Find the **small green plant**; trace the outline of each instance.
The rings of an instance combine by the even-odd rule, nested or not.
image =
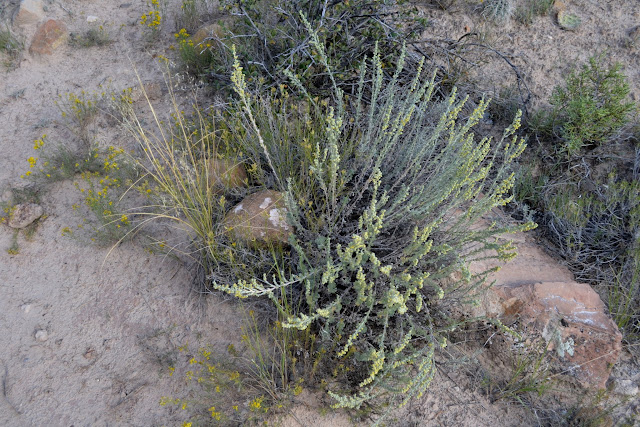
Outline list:
[[[519,22],[526,25],[531,25],[536,17],[541,16],[547,16],[550,12],[553,6],[555,0],[527,0],[515,10],[514,15],[515,19]]]
[[[190,422],[212,422],[216,424],[229,425],[250,424],[282,412],[289,405],[293,398],[301,393],[305,384],[304,370],[309,358],[309,352],[313,353],[313,343],[315,338],[297,330],[285,329],[280,321],[276,321],[265,328],[262,321],[258,322],[254,311],[249,309],[241,335],[240,349],[231,343],[225,351],[217,351],[210,348],[201,348],[196,356],[189,359],[185,380],[191,391],[187,397],[181,398],[162,397],[160,405],[174,405],[184,410]],[[170,367],[171,376],[176,371],[175,367]],[[318,367],[318,360],[316,356],[314,367]]]
[[[551,374],[550,368],[546,360],[547,351],[543,348],[528,348],[524,354],[519,354],[515,356],[513,368],[509,378],[503,381],[496,381],[489,378],[485,380],[485,386],[492,401],[505,400],[518,403],[526,407],[530,404],[532,396],[542,396],[549,391],[552,385]]]
[[[23,48],[23,42],[12,32],[8,26],[4,29],[0,29],[0,53],[4,54],[5,58],[4,60],[4,64],[7,68],[11,68],[15,63],[18,59],[21,52]]]
[[[55,102],[56,107],[58,108],[62,117],[66,122],[67,128],[77,135],[80,141],[85,147],[89,147],[92,143],[90,127],[99,111],[99,105],[105,96],[105,92],[95,93],[89,93],[82,90],[80,94],[68,93],[64,96],[60,95],[59,100]]]
[[[179,32],[175,33],[175,37],[177,42],[177,48],[180,59],[189,72],[197,75],[201,75],[215,67],[215,63],[218,59],[218,55],[216,55],[212,49],[214,42],[209,40],[195,41],[193,39],[186,29],[182,28]]]
[[[121,179],[107,175],[102,175],[98,172],[92,173],[83,171],[80,175],[81,180],[74,183],[83,198],[84,204],[93,215],[97,221],[85,221],[77,227],[84,228],[87,224],[92,230],[91,242],[108,243],[119,242],[128,235],[132,225],[129,215],[120,212],[118,198],[113,197],[113,193],[123,193]],[[68,235],[73,234],[69,229],[63,229],[62,235]],[[78,205],[73,205],[74,210],[80,209]]]
[[[514,12],[513,0],[483,0],[483,9],[482,13],[485,18],[491,19],[498,22],[502,22],[506,21],[510,19]]]
[[[563,29],[569,31],[573,31],[577,29],[581,25],[581,21],[580,17],[572,13],[567,12],[563,10],[560,10],[557,15],[557,21],[559,26]]]
[[[77,174],[83,172],[97,172],[102,170],[102,161],[97,146],[91,146],[87,149],[83,147],[76,149],[71,148],[61,144],[56,144],[49,142],[47,134],[43,134],[42,136],[34,141],[34,150],[39,154],[28,158],[29,168],[20,178],[42,183],[59,181],[67,179],[71,179]]]
[[[570,73],[564,86],[556,87],[550,101],[553,107],[551,114],[554,125],[559,127],[559,135],[562,139],[563,143],[560,150],[570,157],[577,155],[583,148],[598,146],[607,142],[609,138],[629,121],[636,108],[634,103],[628,99],[629,87],[619,63],[607,68],[603,63],[603,55],[596,57],[591,57],[586,65]]]
[[[91,28],[84,33],[79,35],[72,34],[69,43],[73,46],[81,47],[86,48],[95,46],[100,47],[107,45],[113,42],[110,35],[104,28],[101,24],[98,28]]]
[[[15,229],[17,230],[13,230],[10,247],[7,250],[7,254],[11,255],[15,255],[19,254],[19,246],[18,242],[19,230]]]
[[[162,17],[161,6],[158,0],[151,0],[147,4],[149,8],[147,12],[141,15],[140,19],[140,23],[148,32],[148,36],[149,40],[155,40],[159,37],[161,28],[162,21]]]

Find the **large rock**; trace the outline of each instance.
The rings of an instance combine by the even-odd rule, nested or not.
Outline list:
[[[8,222],[9,226],[16,229],[21,229],[25,228],[42,216],[44,212],[42,207],[37,204],[30,203],[28,204],[19,204],[15,206],[13,210],[10,218]]]
[[[542,282],[533,284],[508,285],[496,286],[492,290],[501,300],[502,312],[498,314],[507,322],[517,321],[518,331],[525,335],[525,340],[533,341],[542,338],[556,369],[576,379],[582,387],[596,389],[605,388],[611,369],[618,360],[622,347],[622,336],[613,320],[606,314],[604,305],[598,294],[587,284],[572,282]]]
[[[62,21],[50,19],[40,26],[33,37],[29,52],[32,54],[46,54],[51,55],[53,51],[65,43],[68,37],[68,32],[66,26]]]
[[[22,0],[17,11],[14,16],[13,21],[14,25],[23,26],[37,24],[44,16],[44,12],[41,0]]]
[[[499,270],[489,275],[486,282],[495,284],[485,292],[478,305],[464,309],[471,316],[498,318],[521,335],[525,343],[542,342],[548,351],[547,356],[553,371],[562,374],[557,378],[565,378],[584,388],[595,389],[604,388],[613,366],[617,361],[621,350],[621,335],[614,321],[606,314],[604,305],[598,294],[587,284],[576,283],[568,269],[546,254],[533,238],[523,233],[517,233],[503,237],[513,241],[518,253],[517,257],[504,265],[494,260],[485,259],[471,263],[470,268],[472,275],[500,266]],[[505,338],[505,343],[495,346],[496,357],[507,357],[522,348],[522,343]]]
[[[289,234],[293,231],[286,221],[287,211],[284,205],[284,197],[282,193],[271,190],[265,190],[250,195],[228,212],[223,222],[231,236],[248,243],[259,242],[270,244],[279,243],[277,244],[287,243]]]

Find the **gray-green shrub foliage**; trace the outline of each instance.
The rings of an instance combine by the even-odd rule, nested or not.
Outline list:
[[[621,64],[616,64],[609,68],[602,65],[603,57],[590,57],[588,64],[583,65],[579,70],[575,70],[567,77],[565,85],[556,87],[550,101],[553,106],[552,116],[554,123],[560,126],[560,135],[564,140],[562,151],[573,157],[586,145],[592,145],[596,146],[604,143],[617,131],[629,121],[631,112],[635,109],[634,103],[628,100],[629,86],[624,75],[620,72]]]
[[[445,332],[453,325],[447,318],[453,305],[473,301],[488,271],[473,275],[468,268],[470,260],[491,257],[507,260],[516,255],[509,241],[497,237],[504,233],[530,228],[534,225],[507,226],[490,223],[480,227],[479,220],[493,208],[508,203],[514,178],[510,166],[525,148],[524,141],[514,135],[520,124],[519,114],[497,143],[490,137],[477,138],[472,129],[482,117],[488,102],[482,99],[467,119],[460,116],[467,98],[460,99],[455,91],[445,100],[434,99],[435,81],[424,77],[422,63],[412,82],[400,82],[404,55],[400,55],[394,75],[386,81],[377,49],[368,66],[363,60],[357,91],[351,96],[345,96],[334,81],[335,102],[327,108],[308,96],[309,112],[300,116],[274,116],[267,122],[256,119],[253,109],[262,107],[248,94],[241,68],[236,60],[232,81],[245,109],[245,124],[254,129],[253,143],[246,138],[247,149],[273,178],[272,182],[285,192],[289,223],[296,229],[291,239],[291,274],[231,283],[214,282],[212,287],[241,297],[267,295],[288,318],[285,327],[318,330],[325,348],[336,361],[349,360],[349,384],[340,384],[330,390],[336,407],[355,408],[378,397],[398,396],[404,402],[423,393],[435,375],[434,353],[446,344]],[[289,141],[279,129],[300,120],[318,123],[315,134],[305,141]],[[303,308],[295,314],[288,311],[275,290],[287,290]],[[311,32],[311,43],[333,81],[333,76],[317,34]],[[273,160],[286,157],[300,164],[300,169],[278,167]],[[304,92],[302,84],[291,74],[292,83]],[[286,175],[294,169],[301,171],[301,176]]]

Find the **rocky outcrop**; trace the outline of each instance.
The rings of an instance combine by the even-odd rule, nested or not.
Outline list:
[[[39,27],[34,36],[29,51],[32,54],[47,55],[51,55],[53,51],[65,43],[68,37],[68,33],[66,25],[62,21],[50,19]]]
[[[284,205],[284,197],[282,193],[271,190],[265,190],[250,195],[228,212],[224,219],[223,223],[231,237],[249,243],[259,242],[269,244],[280,244],[287,243],[289,234],[293,231],[286,221],[287,211]]]
[[[554,372],[584,388],[593,389],[604,388],[613,366],[618,360],[622,347],[622,336],[617,326],[607,313],[600,297],[589,285],[575,282],[571,273],[543,251],[535,242],[521,232],[510,237],[518,249],[518,257],[505,265],[497,272],[489,276],[487,283],[494,283],[477,307],[470,310],[474,316],[486,316],[499,319],[523,336],[519,343],[543,342],[547,352],[547,358]],[[472,273],[484,272],[497,264],[485,260],[471,264]],[[514,341],[505,345],[497,352],[508,353],[519,345]]]

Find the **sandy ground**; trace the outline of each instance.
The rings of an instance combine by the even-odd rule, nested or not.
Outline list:
[[[178,352],[176,348],[188,343],[191,349],[206,345],[225,347],[239,337],[240,319],[232,305],[213,296],[203,298],[192,291],[190,270],[175,258],[149,254],[140,244],[127,243],[113,249],[91,246],[79,240],[61,236],[61,230],[82,220],[70,205],[80,202],[79,194],[70,181],[54,184],[40,200],[46,214],[31,239],[19,234],[17,255],[7,254],[14,233],[7,225],[0,225],[0,426],[49,426],[176,425],[179,419],[174,410],[158,405],[162,395],[179,396],[184,383],[168,374],[169,363],[183,364],[189,356]],[[28,169],[27,158],[33,155],[33,141],[46,132],[52,141],[64,143],[67,136],[54,102],[61,93],[101,91],[100,84],[120,89],[137,85],[136,69],[143,81],[164,83],[152,49],[146,49],[138,19],[146,9],[144,1],[48,0],[46,16],[63,20],[72,33],[88,29],[87,16],[96,15],[115,41],[106,47],[85,49],[63,46],[50,56],[32,56],[26,51],[18,67],[1,75],[0,84],[0,190],[26,185],[19,177]],[[640,21],[640,11],[636,1],[597,1],[572,2],[583,18],[584,29],[573,34],[560,30],[551,17],[538,19],[530,28],[513,23],[501,28],[483,22],[482,18],[461,0],[453,17],[432,10],[432,36],[456,39],[464,33],[464,27],[484,28],[503,49],[513,53],[529,77],[530,88],[538,100],[548,98],[550,91],[576,59],[585,59],[594,52],[609,48],[610,56],[626,65],[634,93],[639,94],[638,48],[625,48],[620,43],[625,32]],[[480,392],[467,389],[472,382],[463,371],[440,371],[429,394],[390,419],[397,425],[528,425],[532,419],[520,406],[490,403]],[[345,414],[318,414],[313,398],[303,393],[284,425],[356,425]],[[121,130],[106,124],[96,129],[100,144],[128,147],[131,143]],[[168,109],[166,96],[155,101],[159,109]],[[27,41],[35,31],[34,26],[21,30]],[[167,44],[175,28],[166,23]],[[8,193],[4,190],[1,201],[8,201]]]

